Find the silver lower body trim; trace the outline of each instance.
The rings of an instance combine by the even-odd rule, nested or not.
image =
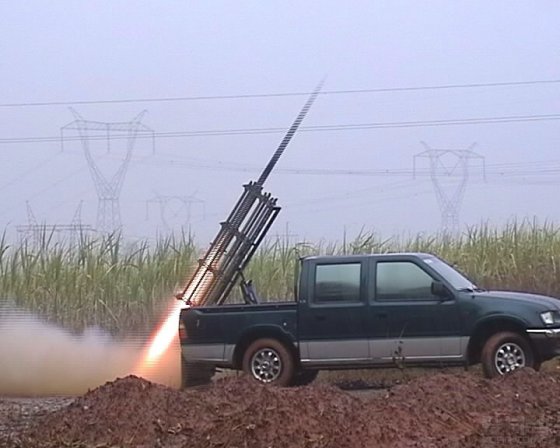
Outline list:
[[[372,360],[368,358],[331,358],[327,359],[302,359],[299,361],[303,364],[328,364],[332,363],[343,364],[370,364]]]
[[[364,339],[339,341],[335,340],[325,341],[300,341],[301,360],[302,364],[329,364],[333,363],[348,364],[370,364],[374,365],[392,363],[396,360],[415,362],[446,361],[460,361],[466,359],[469,337],[452,337],[403,338],[389,339]]]
[[[369,348],[369,343],[367,339],[354,339],[352,340],[305,340],[299,342],[300,354],[302,360],[321,360],[321,359],[330,360],[334,359],[341,360],[370,359]]]
[[[373,360],[392,360],[396,359],[409,360],[431,360],[460,359],[466,357],[466,353],[469,341],[469,337],[452,336],[453,337],[439,337],[434,337],[401,338],[389,339],[374,339],[370,340],[370,355]]]
[[[225,359],[225,344],[193,344],[181,345],[181,350],[183,358],[188,362],[223,362]]]
[[[531,335],[531,334],[535,335],[540,334],[544,335],[547,337],[556,338],[560,338],[560,328],[550,328],[546,329],[526,329],[527,333]]]

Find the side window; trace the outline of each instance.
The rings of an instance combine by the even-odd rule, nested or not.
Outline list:
[[[418,266],[411,262],[378,262],[376,270],[376,296],[377,300],[396,300],[419,299],[430,299],[434,298],[431,292],[432,277]]]
[[[345,264],[333,264],[317,265],[315,275],[314,302],[319,303],[356,302],[360,302],[360,293],[361,263],[347,263]]]

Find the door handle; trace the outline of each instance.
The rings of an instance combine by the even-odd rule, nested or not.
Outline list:
[[[384,319],[388,317],[388,314],[386,313],[378,313],[375,315],[379,318]]]
[[[315,318],[317,321],[324,321],[326,320],[326,316],[324,315],[316,315]]]

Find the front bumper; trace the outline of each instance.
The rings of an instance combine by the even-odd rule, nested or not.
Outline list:
[[[560,328],[544,328],[542,329],[528,329],[527,333],[541,361],[545,361],[560,355]]]

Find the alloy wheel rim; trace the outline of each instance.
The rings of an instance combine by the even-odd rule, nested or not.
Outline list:
[[[264,383],[269,383],[275,381],[280,376],[282,369],[282,362],[278,353],[274,350],[270,348],[265,348],[256,352],[251,359],[251,373],[256,379]]]
[[[495,366],[499,374],[502,375],[512,372],[512,371],[526,366],[526,359],[524,350],[517,344],[512,342],[508,342],[501,345],[496,352],[495,357]]]

